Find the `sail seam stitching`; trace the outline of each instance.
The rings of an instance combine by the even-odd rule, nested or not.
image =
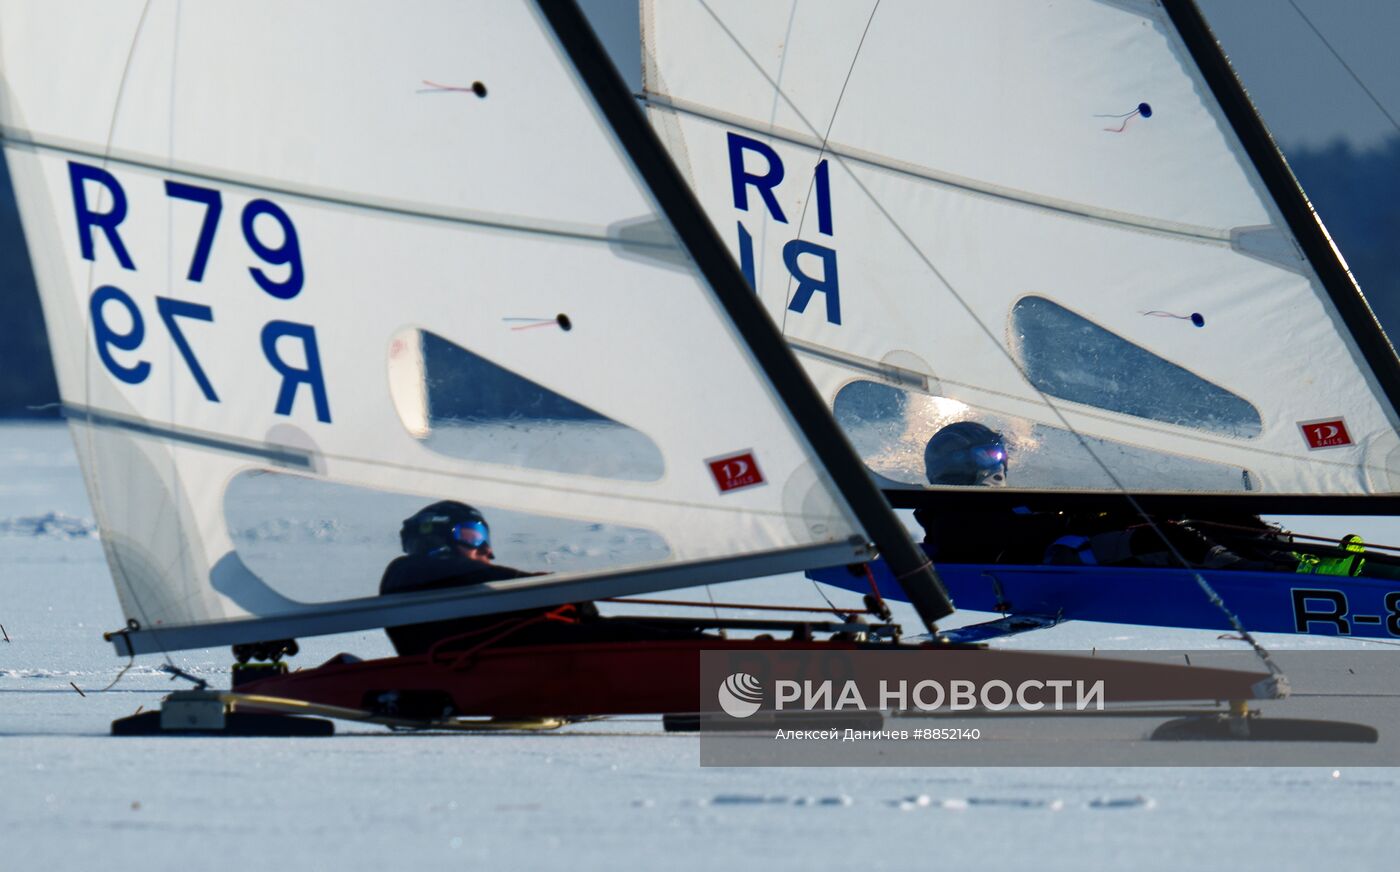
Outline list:
[[[389,203],[330,196],[309,186],[301,188],[244,175],[216,174],[209,170],[181,164],[166,165],[132,156],[105,155],[52,139],[34,135],[27,131],[20,135],[12,128],[0,126],[0,145],[79,156],[152,171],[174,173],[185,177],[233,184],[250,190],[292,197],[349,208],[458,225],[467,225],[499,230],[669,252],[675,248],[668,243],[623,238],[605,231],[518,223],[502,218],[460,215]]]
[[[73,410],[77,418],[96,427],[111,427],[158,439],[172,439],[203,447],[277,461],[283,459],[302,468],[310,468],[311,458],[291,451],[281,451],[273,447],[256,446],[206,435],[188,428],[125,421],[121,417],[72,405],[65,405],[65,410]],[[596,490],[574,487],[562,487],[554,483],[528,482],[500,477],[436,470],[408,464],[373,461],[360,457],[321,452],[316,457],[384,469],[450,477],[534,489],[547,489],[552,492],[599,497],[617,497],[617,490]],[[627,493],[628,500],[652,504],[784,519],[814,519],[810,514],[760,509],[750,506],[728,508],[711,504],[661,498],[637,493]],[[817,518],[831,521],[839,520],[839,515],[825,515]]]
[[[1122,228],[1232,247],[1230,230],[1169,222],[1050,198],[950,174],[942,174],[914,164],[879,157],[863,150],[844,146],[827,144],[823,151],[850,163],[863,165],[919,179],[963,192]],[[819,138],[788,129],[772,127],[766,128],[749,120],[679,98],[649,94],[639,99],[646,103],[803,147],[822,149]]]

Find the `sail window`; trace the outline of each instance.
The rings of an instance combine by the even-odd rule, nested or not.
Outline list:
[[[1245,469],[1114,441],[1008,416],[982,413],[955,399],[906,390],[874,381],[854,381],[844,386],[834,398],[834,416],[869,469],[884,479],[883,486],[928,486],[925,465],[925,445],[942,428],[961,421],[974,421],[996,432],[1003,440],[1006,465],[1006,485],[1013,488],[1063,490],[1116,490],[1119,484],[1133,491],[1240,493],[1252,490],[1258,478]]]
[[[224,518],[239,561],[249,572],[215,571],[214,588],[252,611],[278,611],[268,605],[284,599],[299,603],[314,603],[377,595],[381,576],[388,563],[402,553],[399,533],[403,520],[436,500],[418,495],[382,491],[293,474],[257,470],[240,473],[231,480],[224,494]],[[492,546],[498,562],[519,569],[544,572],[587,571],[619,565],[659,562],[671,554],[664,540],[654,531],[610,524],[543,516],[476,503],[469,490],[458,497],[482,511],[490,527]]]
[[[660,450],[649,437],[429,331],[407,329],[394,336],[389,349],[389,382],[394,405],[406,428],[428,448],[452,457],[545,470],[628,480],[649,481],[660,479],[665,466]],[[563,330],[572,326],[564,314],[555,319]]]
[[[1019,300],[1012,309],[1013,347],[1031,384],[1048,395],[1127,415],[1249,439],[1259,435],[1263,427],[1259,411],[1246,400],[1133,343],[1044,297],[1028,296]]]

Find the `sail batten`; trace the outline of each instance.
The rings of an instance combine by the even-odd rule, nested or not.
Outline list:
[[[313,458],[308,454],[287,449],[231,440],[215,434],[194,431],[174,426],[166,426],[144,418],[135,418],[111,414],[74,404],[64,403],[61,409],[62,416],[69,421],[78,421],[98,429],[111,428],[158,439],[183,443],[287,466],[310,470],[314,468]]]

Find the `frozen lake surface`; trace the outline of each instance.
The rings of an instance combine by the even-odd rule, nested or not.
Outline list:
[[[701,769],[696,737],[662,733],[658,720],[632,719],[579,725],[544,735],[401,734],[344,724],[334,739],[111,738],[109,720],[155,706],[173,686],[154,657],[141,658],[111,691],[99,692],[124,666],[100,636],[122,622],[67,432],[58,425],[2,425],[0,429],[0,622],[9,641],[0,646],[0,869],[106,869],[269,868],[330,870],[428,868],[708,869],[759,865],[779,869],[963,867],[1069,869],[1382,867],[1393,861],[1394,822],[1400,819],[1400,773],[1393,769],[1298,768],[776,769]],[[1070,624],[1015,641],[1016,647],[1222,647],[1215,634]],[[343,649],[367,657],[391,653],[382,632],[305,640],[297,664],[310,666]],[[726,598],[820,601],[810,582],[792,576],[715,589]],[[223,684],[229,658],[224,649],[171,654],[177,666]],[[1400,540],[1381,523],[1359,530],[1370,542]]]

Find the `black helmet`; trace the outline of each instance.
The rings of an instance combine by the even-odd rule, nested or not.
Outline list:
[[[972,485],[1005,486],[1007,455],[1002,435],[981,424],[970,421],[962,421],[945,426],[930,439],[926,447],[924,456],[926,475],[931,485]]]
[[[427,554],[449,546],[455,541],[460,541],[473,547],[486,547],[489,543],[489,529],[481,512],[469,505],[455,501],[441,501],[425,507],[403,521],[400,533],[402,549],[406,554]]]

